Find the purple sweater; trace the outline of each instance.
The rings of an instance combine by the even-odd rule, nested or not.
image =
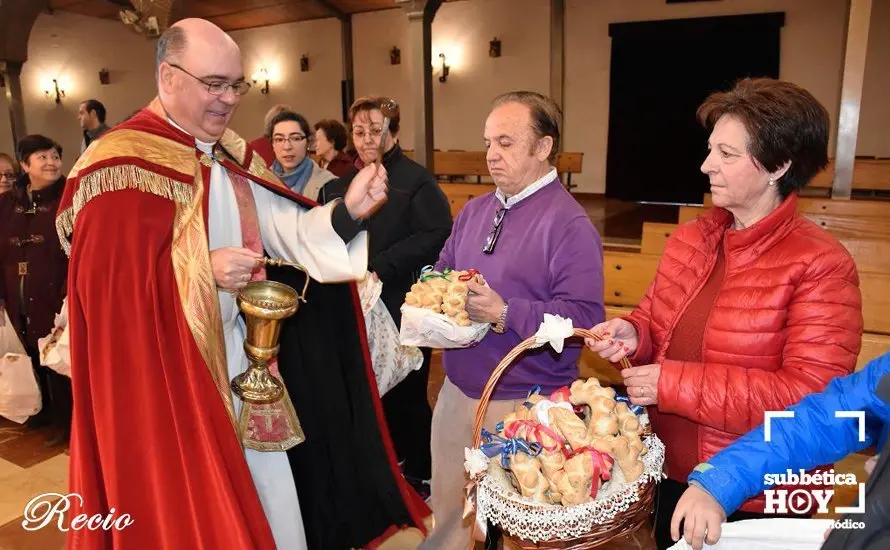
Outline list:
[[[503,206],[493,192],[468,202],[461,210],[454,224],[453,231],[440,255],[436,269],[477,269],[489,284],[509,305],[505,334],[498,335],[491,330],[479,344],[471,348],[444,350],[444,362],[447,378],[470,397],[478,400],[494,368],[517,344],[536,333],[546,312],[572,319],[574,327],[589,328],[604,320],[603,289],[603,255],[600,237],[585,211],[557,179],[509,209],[504,216],[499,239],[492,255],[482,254],[496,211]],[[501,377],[492,399],[513,399],[525,397],[536,384],[546,393],[570,383],[578,377],[577,361],[580,355],[580,340],[573,340],[557,355],[549,345],[524,352]]]

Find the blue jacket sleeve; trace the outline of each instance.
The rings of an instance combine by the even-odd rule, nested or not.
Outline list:
[[[786,409],[795,413],[791,418],[772,418],[770,422],[770,442],[765,441],[764,424],[752,430],[715,455],[706,463],[698,465],[688,479],[691,484],[695,484],[709,492],[720,504],[728,516],[738,509],[744,501],[765,490],[764,476],[802,469],[807,470],[842,459],[849,454],[877,444],[882,446],[890,423],[890,405],[875,394],[881,377],[890,374],[890,354],[886,354],[870,363],[860,371],[848,376],[834,379],[822,393],[808,395],[797,404]],[[860,439],[859,418],[835,417],[837,411],[862,411],[866,414],[864,440]]]

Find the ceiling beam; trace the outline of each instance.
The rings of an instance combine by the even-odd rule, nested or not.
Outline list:
[[[276,8],[281,6],[294,4],[294,0],[280,0],[280,1],[266,5],[245,9],[234,9],[220,13],[202,14],[200,17],[210,20],[217,18],[240,15],[264,10],[272,8]]]
[[[313,0],[316,4],[330,11],[334,16],[343,21],[350,19],[351,15],[344,12],[334,5],[328,0]]]

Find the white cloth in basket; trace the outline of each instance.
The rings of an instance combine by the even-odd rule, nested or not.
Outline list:
[[[405,345],[445,349],[464,348],[469,347],[481,341],[485,336],[490,328],[489,323],[473,323],[469,326],[465,327],[460,326],[447,316],[426,309],[404,305],[401,307],[402,317],[400,336],[400,342]]]
[[[723,524],[721,530],[721,539],[714,545],[704,544],[704,549],[723,550],[818,550],[824,542],[824,534],[834,521],[830,519],[809,519],[771,518],[765,519],[747,520]],[[669,550],[691,550],[692,546],[687,544],[683,538]]]
[[[369,275],[358,284],[358,288],[366,324],[369,349],[379,393],[381,397],[407,377],[409,373],[422,367],[423,355],[417,347],[401,344],[399,340],[399,332],[391,315],[380,298],[383,285],[377,278]]]

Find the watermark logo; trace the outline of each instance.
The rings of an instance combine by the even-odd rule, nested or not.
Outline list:
[[[854,485],[858,486],[857,506],[835,507],[834,512],[838,514],[860,514],[865,512],[865,483],[859,482],[853,473],[838,474],[832,469],[827,472],[811,474],[801,469],[797,473],[790,469],[781,474],[765,474],[763,484],[769,487],[778,485],[817,486]],[[765,489],[766,504],[764,512],[770,514],[803,514],[815,509],[818,514],[826,514],[830,512],[828,505],[835,493],[834,489],[816,489],[796,488],[792,490],[786,489]],[[764,439],[768,442],[772,440],[772,420],[777,419],[794,417],[794,411],[766,411],[764,421]],[[859,431],[858,438],[861,443],[866,440],[865,427],[865,413],[861,411],[835,411],[835,418],[857,418]],[[864,529],[864,523],[846,519],[833,522],[832,529]]]
[[[107,531],[114,530],[120,531],[132,525],[134,521],[129,514],[117,515],[116,510],[112,507],[107,515],[96,514],[92,516],[85,514],[79,514],[70,521],[70,527],[65,524],[65,514],[71,507],[71,501],[75,499],[83,506],[83,499],[81,495],[74,493],[65,495],[57,493],[43,493],[35,497],[28,502],[25,508],[22,526],[26,531],[36,531],[54,523],[60,531],[79,530],[85,529],[93,531],[103,530]]]

